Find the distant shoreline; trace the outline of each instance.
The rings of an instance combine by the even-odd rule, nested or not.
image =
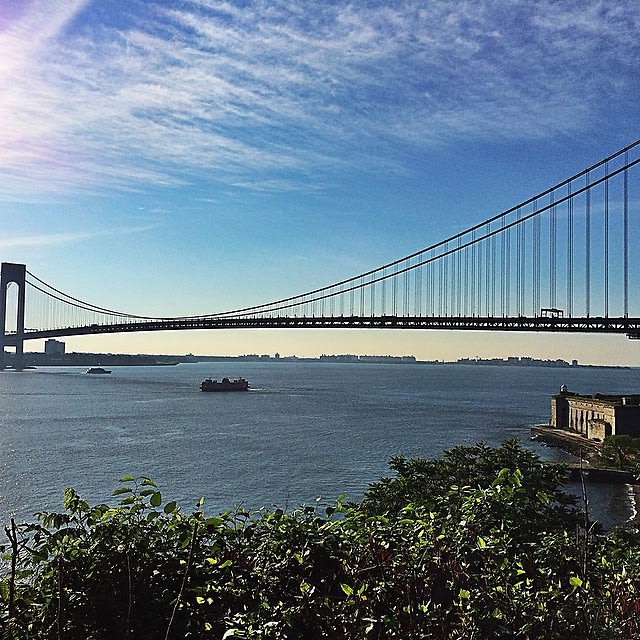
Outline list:
[[[562,359],[549,360],[526,357],[492,358],[463,358],[451,361],[439,360],[419,360],[413,355],[396,356],[386,355],[362,355],[346,354],[312,357],[248,354],[235,356],[225,355],[172,355],[89,353],[74,352],[54,355],[37,352],[26,352],[23,363],[25,367],[70,366],[169,366],[185,363],[212,362],[260,362],[330,364],[383,364],[480,366],[553,368],[562,369],[611,369],[628,370],[634,367],[623,365],[605,365],[581,364],[574,360],[570,363]],[[10,369],[15,354],[5,353],[6,361]]]

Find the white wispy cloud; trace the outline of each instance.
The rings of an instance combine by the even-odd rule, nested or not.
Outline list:
[[[0,239],[0,250],[8,249],[60,245],[68,245],[103,237],[117,236],[144,233],[155,228],[158,225],[147,225],[135,227],[126,227],[104,230],[76,232],[67,232],[43,234],[21,235],[6,235]]]
[[[230,2],[140,3],[146,14],[121,15],[117,25],[93,21],[98,2],[33,0],[0,36],[0,176],[15,177],[25,190],[130,189],[153,185],[179,186],[202,177],[258,190],[287,189],[301,181],[308,185],[352,162],[403,169],[393,153],[399,143],[418,150],[460,139],[528,139],[583,130],[602,117],[605,101],[623,100],[638,74],[640,19],[633,1],[605,5],[597,0],[567,2],[508,0],[369,2],[331,3],[255,0],[240,7]],[[0,197],[16,197],[16,184],[0,190]]]

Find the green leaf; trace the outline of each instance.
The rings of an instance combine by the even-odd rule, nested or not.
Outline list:
[[[351,596],[353,593],[353,589],[349,585],[342,583],[341,582],[340,586],[342,590],[347,596]]]
[[[225,568],[230,566],[233,564],[231,560],[229,559],[228,559],[220,565],[221,570],[223,568]]]
[[[548,494],[546,492],[542,491],[537,491],[537,496],[540,502],[546,505],[550,504],[550,499]]]
[[[156,507],[160,506],[162,501],[161,492],[157,491],[152,494],[150,501],[151,506]]]
[[[219,517],[213,517],[205,520],[205,524],[208,526],[218,527],[220,526],[224,523],[224,519]]]
[[[577,576],[571,576],[569,580],[570,585],[575,588],[581,587],[583,583],[582,579]]]
[[[459,594],[460,599],[469,599],[470,597],[470,593],[469,591],[464,589],[460,589]]]
[[[156,483],[152,481],[152,480],[148,478],[144,478],[142,482],[142,485],[148,486],[157,487]]]
[[[486,547],[486,543],[484,539],[482,537],[478,536],[477,539],[477,546],[480,548],[484,548]]]
[[[122,476],[119,480],[119,482],[130,482],[135,481],[135,478],[133,476],[129,475],[124,475],[126,476]]]
[[[299,587],[300,591],[304,594],[308,592],[312,587],[311,586],[308,582],[304,581],[302,581]]]
[[[115,496],[120,495],[126,493],[131,493],[133,488],[129,487],[120,487],[114,491],[112,495]]]
[[[173,513],[176,509],[177,505],[176,501],[171,501],[166,504],[164,508],[164,512],[167,514]]]

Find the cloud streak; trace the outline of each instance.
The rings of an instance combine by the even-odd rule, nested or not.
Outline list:
[[[157,3],[136,4],[148,13],[123,15],[108,22],[97,10],[98,4],[85,1],[47,3],[45,12],[40,0],[31,2],[0,37],[0,122],[7,123],[0,131],[0,176],[19,177],[20,183],[11,190],[0,187],[0,199],[35,190],[48,192],[178,186],[204,179],[257,190],[280,190],[327,180],[354,159],[365,170],[382,165],[401,172],[405,167],[393,151],[400,145],[418,151],[453,141],[483,139],[536,139],[583,130],[602,117],[603,96],[623,102],[638,73],[640,18],[633,2],[608,7],[598,2],[525,2],[513,0],[407,2],[299,3],[257,0],[241,7],[228,2]]]
[[[38,234],[4,237],[0,239],[0,249],[29,248],[48,246],[56,246],[73,244],[102,237],[108,237],[144,233],[155,228],[158,225],[146,225],[148,226],[130,227],[125,227],[117,229],[102,230],[86,232],[71,232],[44,234]]]

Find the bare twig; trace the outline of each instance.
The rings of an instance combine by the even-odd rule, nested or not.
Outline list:
[[[7,527],[4,528],[7,536],[10,541],[12,550],[11,565],[11,572],[9,582],[9,606],[8,608],[9,618],[12,618],[14,614],[15,588],[15,582],[17,569],[18,549],[18,544],[16,526],[14,518],[11,518],[11,530]]]
[[[131,635],[131,619],[133,604],[133,597],[132,578],[130,558],[129,551],[126,555],[127,565],[128,591],[128,600],[127,619],[126,626],[127,624],[126,636],[128,639]]]
[[[591,535],[596,523],[590,523],[589,514],[589,503],[586,485],[584,477],[583,466],[583,453],[581,449],[580,462],[580,476],[582,492],[583,508],[584,515],[583,524],[583,538],[582,571],[582,576],[585,581],[587,579],[589,548]]]
[[[63,640],[64,635],[63,608],[64,574],[63,561],[62,556],[58,556],[58,601],[57,618],[58,636],[58,640]]]
[[[194,526],[190,544],[188,557],[181,585],[167,628],[165,636],[165,640],[168,640],[170,632],[177,610],[182,598],[186,585],[190,568],[192,563],[193,556],[199,524],[197,521]]]

